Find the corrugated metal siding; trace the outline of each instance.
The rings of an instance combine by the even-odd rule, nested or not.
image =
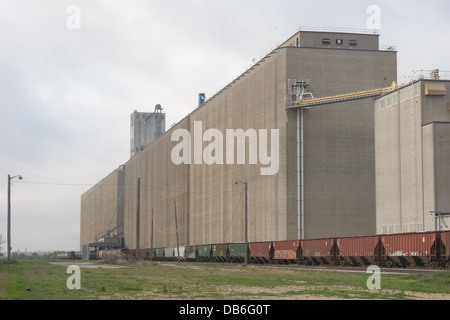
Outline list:
[[[450,257],[450,231],[446,231],[441,233],[441,241],[443,245],[443,248],[441,248],[441,252],[440,253],[442,257]]]
[[[251,258],[263,258],[268,260],[272,258],[272,256],[271,252],[273,247],[272,242],[262,242],[258,243],[250,243],[249,246],[249,254]]]
[[[228,245],[226,244],[216,244],[212,246],[212,255],[215,259],[222,260],[226,260],[228,256]]]
[[[332,248],[334,243],[334,239],[328,238],[327,239],[307,240],[302,240],[301,242],[302,254],[304,257],[328,257],[330,256],[330,252]]]
[[[431,232],[429,233],[413,233],[407,234],[385,235],[381,236],[381,240],[385,250],[385,255],[395,257],[395,256],[416,257],[426,257],[431,255],[431,250],[436,238],[437,232]]]
[[[245,257],[245,252],[246,252],[244,243],[240,243],[236,244],[228,244],[228,249],[229,257]]]
[[[198,251],[198,257],[200,260],[211,259],[212,251],[212,246],[210,245],[201,245],[197,247]]]
[[[159,248],[155,249],[156,251],[156,255],[155,255],[157,259],[159,259],[164,258],[165,250],[164,248]]]
[[[379,240],[379,236],[370,236],[366,237],[361,237],[345,238],[337,239],[337,243],[339,251],[339,256],[346,257],[374,257],[375,253],[375,249],[377,245]]]
[[[170,248],[165,248],[165,258],[167,259],[174,258],[174,256],[176,248],[172,247],[168,247]]]
[[[195,246],[187,246],[185,250],[185,259],[188,260],[195,260],[197,257],[197,247]]]

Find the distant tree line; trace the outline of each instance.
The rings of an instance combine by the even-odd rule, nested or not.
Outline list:
[[[31,252],[33,253],[27,252],[11,252],[11,257],[12,259],[21,260],[50,260],[57,259],[57,255],[61,253],[64,253],[64,251],[55,251],[53,252],[43,253]],[[2,234],[0,234],[0,256],[3,255],[6,259],[6,253],[3,253],[3,245],[5,241]]]
[[[52,252],[41,254],[43,253],[39,254],[35,252],[31,253],[27,252],[12,252],[11,255],[12,259],[23,260],[52,260],[57,258],[57,254],[62,253],[62,251],[54,251],[56,252]]]

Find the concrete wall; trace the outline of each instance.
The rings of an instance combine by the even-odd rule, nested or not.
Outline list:
[[[426,230],[450,230],[450,217],[447,215],[437,222],[434,215],[429,212],[450,213],[450,122],[434,122],[423,126],[424,160],[424,217]]]
[[[435,202],[441,202],[445,208],[449,202],[444,195],[447,189],[445,184],[438,184],[437,179],[447,181],[450,177],[448,165],[445,161],[445,139],[443,140],[444,145],[437,144],[436,130],[435,125],[427,125],[432,121],[450,121],[450,113],[447,107],[449,100],[449,95],[425,95],[425,87],[428,81],[421,81],[400,89],[395,92],[377,100],[375,107],[376,161],[377,233],[392,233],[426,231],[435,230],[433,219],[430,213],[436,206]],[[441,82],[449,89],[450,82]],[[440,165],[437,170],[437,160]]]
[[[361,34],[353,33],[331,32],[307,31],[299,31],[281,45],[283,47],[301,47],[308,48],[306,47],[329,48],[340,48],[366,50],[379,50],[379,34]],[[329,39],[329,44],[324,44],[324,39]],[[337,40],[341,40],[342,42],[338,44]]]
[[[80,249],[83,244],[88,244],[96,241],[100,237],[105,234],[109,227],[111,229],[124,222],[124,194],[125,184],[124,185],[125,172],[123,166],[113,172],[96,185],[81,196],[80,234]],[[122,227],[113,232],[117,235],[123,232],[123,227]]]
[[[287,194],[286,139],[287,116],[284,109],[286,93],[286,50],[280,49],[221,92],[216,98],[210,100],[190,117],[191,129],[195,121],[202,121],[204,130],[215,127],[225,135],[227,129],[257,130],[262,129],[268,130],[269,137],[272,129],[279,129],[279,156],[280,162],[277,174],[268,176],[261,175],[262,164],[250,165],[247,154],[246,165],[235,164],[213,165],[191,165],[191,196],[190,207],[192,228],[196,227],[196,232],[191,232],[191,244],[209,243],[244,242],[244,188],[243,184],[235,185],[234,180],[248,182],[249,241],[278,240],[287,238],[288,223]],[[249,150],[248,141],[245,150]]]

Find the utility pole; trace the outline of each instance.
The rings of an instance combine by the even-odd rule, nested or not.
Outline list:
[[[154,211],[152,208],[152,214],[151,229],[151,249],[153,249],[153,241],[154,225]]]
[[[233,182],[236,184],[240,183],[244,184],[245,188],[245,208],[244,227],[245,229],[244,234],[245,248],[244,265],[247,266],[248,262],[248,182],[237,181]]]
[[[7,260],[10,260],[11,254],[11,180],[17,177],[20,181],[24,178],[20,175],[12,177],[8,174],[8,204],[7,223]]]
[[[9,174],[8,176],[8,206],[7,221],[8,219],[7,226],[7,259],[10,260],[11,246],[11,178]]]
[[[176,233],[176,237],[178,258],[177,260],[180,261],[179,243],[178,232],[177,216],[176,209],[176,201],[174,201],[174,205],[175,219]]]
[[[140,241],[140,182],[141,178],[139,177],[138,176],[137,189],[137,201],[136,220],[136,258],[139,258],[140,256],[140,249],[139,245]]]
[[[247,194],[248,188],[248,183],[246,182],[244,183],[245,187],[245,250],[244,265],[247,266],[248,262],[248,192]]]

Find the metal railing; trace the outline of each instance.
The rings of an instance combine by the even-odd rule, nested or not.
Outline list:
[[[376,29],[363,29],[351,28],[329,27],[318,27],[306,26],[302,26],[297,30],[300,31],[321,32],[328,32],[343,33],[347,33],[368,34],[373,34],[378,35],[380,34],[380,30]]]
[[[397,51],[397,47],[392,45],[380,45],[379,48],[380,51]]]

